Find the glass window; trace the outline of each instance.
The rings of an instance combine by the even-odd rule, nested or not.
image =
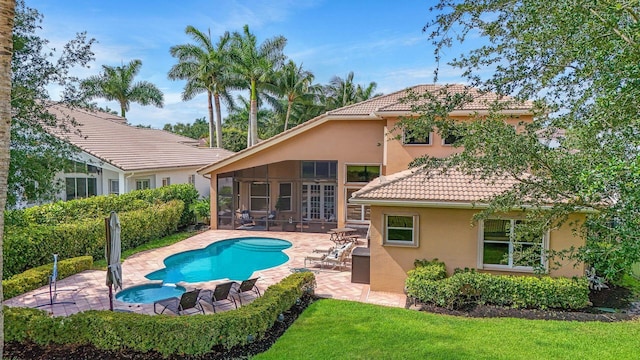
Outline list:
[[[483,241],[482,263],[485,265],[509,268],[519,268],[532,270],[536,266],[540,266],[544,264],[543,252],[544,234],[531,234],[531,227],[524,227],[525,222],[521,220],[505,219],[488,219],[483,222]]]
[[[269,211],[269,183],[252,183],[250,190],[250,211]]]
[[[346,182],[369,182],[376,178],[380,176],[380,165],[347,165]]]
[[[395,245],[418,246],[417,226],[418,220],[418,215],[385,215],[385,230],[384,243],[387,245]]]
[[[425,134],[427,135],[422,135],[414,134],[409,132],[405,132],[404,134],[403,132],[403,140],[404,144],[415,145],[431,145],[431,133]]]
[[[337,176],[337,161],[302,161],[302,178],[309,179],[335,179]]]
[[[150,179],[140,179],[136,180],[136,190],[139,190],[150,189]]]
[[[97,195],[97,178],[65,178],[66,200],[71,200],[79,198],[84,198]]]
[[[163,188],[165,186],[169,186],[171,184],[170,177],[164,177],[166,178],[162,178],[162,184]]]
[[[444,136],[443,143],[445,145],[453,145],[462,138],[462,137],[451,134]]]
[[[279,195],[276,206],[276,210],[281,211],[292,211],[292,183],[279,183]]]
[[[109,179],[109,194],[119,194],[119,180]]]
[[[370,220],[370,205],[351,204],[347,201],[346,209],[347,221],[360,221],[364,222]],[[346,191],[346,196],[347,200],[350,199],[353,193],[360,189],[354,188],[347,188]]]
[[[194,185],[195,185],[195,174],[191,174],[193,175],[189,175],[188,179],[188,183]]]

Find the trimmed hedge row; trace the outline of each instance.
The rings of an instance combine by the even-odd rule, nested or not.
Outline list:
[[[23,272],[3,281],[4,298],[7,299],[20,295],[48,284],[48,280],[53,268],[53,263],[49,263]],[[62,260],[58,262],[58,279],[62,279],[80,272],[90,269],[93,265],[93,258],[90,256],[83,256],[74,258]]]
[[[124,212],[143,209],[153,204],[175,200],[181,200],[185,205],[180,220],[179,226],[191,225],[196,219],[190,205],[198,200],[198,192],[192,184],[176,184],[155,189],[139,190],[120,195],[97,196],[67,201],[59,201],[54,203],[37,206],[25,209],[7,211],[5,217],[5,226],[28,226],[33,224],[48,225],[56,225],[66,222],[74,222],[79,220],[101,218],[107,217],[111,211]]]
[[[61,344],[91,344],[100,349],[113,350],[125,348],[143,352],[156,351],[165,356],[174,355],[201,355],[210,352],[214,346],[221,345],[228,349],[237,345],[245,345],[253,339],[260,339],[275,322],[279,314],[291,308],[307,289],[313,289],[316,281],[312,272],[293,274],[267,289],[263,296],[236,310],[216,314],[184,316],[148,315],[102,311],[90,311],[74,314],[68,317],[50,317],[43,311],[26,308],[5,308],[5,342],[21,342],[30,341],[42,345],[54,343]]]
[[[406,283],[407,294],[424,303],[430,303],[451,309],[461,308],[472,303],[514,307],[519,308],[533,308],[546,309],[550,308],[567,309],[579,309],[589,306],[589,295],[588,281],[584,278],[553,278],[546,276],[524,276],[494,275],[486,273],[480,273],[473,270],[456,271],[450,278],[434,279],[433,274],[440,273],[440,263],[422,266],[410,271]]]
[[[32,224],[26,227],[5,227],[4,246],[4,274],[7,278],[24,271],[50,262],[52,253],[57,253],[61,259],[87,255],[97,258],[104,258],[105,244],[105,226],[104,217],[79,220],[72,223],[64,223],[57,225],[42,225]],[[183,201],[174,200],[169,202],[152,205],[148,205],[143,209],[120,213],[122,250],[133,248],[152,240],[168,235],[176,231],[184,208]]]

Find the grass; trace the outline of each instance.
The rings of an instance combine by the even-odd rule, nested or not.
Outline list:
[[[587,359],[637,359],[640,334],[640,321],[610,323],[549,321],[506,318],[467,318],[433,314],[360,303],[328,299],[318,301],[310,306],[275,344],[270,350],[255,357],[254,360],[277,359]]]
[[[144,251],[151,250],[171,245],[186,239],[196,234],[198,231],[186,231],[177,233],[155,240],[149,242],[137,247],[133,249],[129,249],[122,252],[121,260],[124,260],[130,256]],[[95,260],[93,267],[96,270],[106,270],[107,266],[105,258],[99,260]]]

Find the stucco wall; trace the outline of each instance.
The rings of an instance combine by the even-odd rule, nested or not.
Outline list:
[[[478,210],[466,209],[415,208],[386,207],[372,206],[371,246],[371,289],[378,291],[403,292],[407,272],[413,268],[413,262],[417,259],[437,259],[444,261],[450,274],[457,268],[477,268],[478,264],[479,236],[477,226],[472,226],[472,216]],[[403,214],[419,216],[419,247],[382,246],[383,221],[384,214]],[[583,244],[583,240],[573,235],[571,229],[568,225],[564,225],[561,229],[549,231],[549,248],[555,250],[566,249],[572,245],[579,246]],[[565,261],[563,266],[559,269],[551,269],[550,276],[579,276],[583,274],[583,266],[576,267]],[[576,220],[583,217],[576,215],[570,220]],[[503,273],[522,274],[522,272],[501,272]],[[489,271],[493,273],[502,273],[494,271]]]

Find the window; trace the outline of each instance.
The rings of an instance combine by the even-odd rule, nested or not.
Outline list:
[[[346,165],[346,182],[358,182],[367,183],[380,176],[380,165]]]
[[[505,219],[488,219],[483,221],[482,236],[482,263],[484,268],[507,268],[527,270],[533,270],[534,267],[544,265],[543,249],[544,247],[544,234],[532,234],[525,231],[522,226],[525,222],[521,220]]]
[[[425,135],[419,136],[416,134],[411,133],[407,132],[403,132],[403,143],[406,145],[431,145],[432,138],[431,133],[429,133]]]
[[[65,165],[64,169],[65,173],[77,173],[92,174],[96,174],[100,173],[100,168],[98,167],[81,162],[73,161],[68,161]]]
[[[388,214],[383,218],[385,219],[384,226],[385,224],[384,243],[386,245],[392,245],[411,246],[418,247],[418,215],[392,215]]]
[[[119,180],[109,179],[109,194],[119,194]]]
[[[66,200],[71,200],[79,198],[84,198],[97,195],[97,178],[65,178],[66,192]]]
[[[360,221],[362,222],[370,220],[370,205],[351,204],[347,202],[346,209],[346,217],[347,221]],[[358,188],[346,188],[346,200],[350,199],[353,193],[359,190]]]
[[[171,184],[170,177],[164,177],[166,178],[162,178],[162,184],[163,188],[165,186],[169,186]]]
[[[269,183],[255,182],[251,184],[250,191],[250,211],[269,211]]]
[[[453,145],[463,137],[459,136],[451,134],[445,136],[443,133],[443,144],[446,145]]]
[[[279,183],[279,196],[276,205],[276,209],[279,211],[292,211],[292,183]]]
[[[188,179],[188,183],[194,185],[195,185],[195,183],[196,175],[194,174],[190,175],[189,175]]]
[[[309,179],[337,179],[337,161],[302,161],[302,178]]]
[[[140,179],[136,180],[136,190],[139,190],[150,189],[150,179]]]

